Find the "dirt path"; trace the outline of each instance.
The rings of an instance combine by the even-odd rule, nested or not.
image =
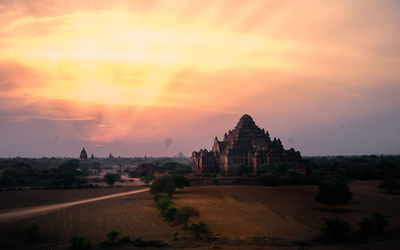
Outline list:
[[[0,222],[16,220],[25,218],[30,217],[35,215],[44,214],[55,210],[62,209],[68,207],[86,203],[103,200],[123,196],[139,193],[145,192],[149,190],[149,187],[144,189],[136,190],[108,195],[87,199],[71,202],[57,204],[38,206],[27,208],[15,209],[11,211],[0,213]]]

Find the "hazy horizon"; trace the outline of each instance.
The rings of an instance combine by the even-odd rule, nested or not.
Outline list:
[[[395,0],[373,1],[264,1],[140,1],[52,1],[47,0],[25,1],[0,0],[0,157],[77,157],[84,146],[89,156],[107,157],[110,152],[115,156],[127,157],[142,156],[173,156],[182,151],[186,157],[202,148],[211,149],[215,135],[220,139],[235,126],[243,114],[250,114],[258,126],[270,132],[271,137],[280,138],[285,148],[294,148],[306,156],[327,155],[341,155],[400,154],[400,148],[400,31],[400,2]]]

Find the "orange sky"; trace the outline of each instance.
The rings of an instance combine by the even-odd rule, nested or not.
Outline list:
[[[257,124],[283,140],[284,146],[296,148],[306,155],[327,154],[399,153],[400,145],[399,91],[400,87],[400,3],[396,1],[246,1],[242,0],[220,1],[54,1],[46,0],[24,1],[2,0],[0,6],[0,133],[3,139],[0,143],[0,156],[75,156],[82,146],[102,157],[111,151],[116,155],[128,156],[143,155],[172,155],[182,151],[187,155],[201,147],[210,147],[214,136],[220,136],[233,127],[242,114],[247,113],[253,116]],[[163,142],[168,136],[173,142],[168,148]]]

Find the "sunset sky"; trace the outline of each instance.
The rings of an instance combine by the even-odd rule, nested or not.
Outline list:
[[[96,156],[107,156],[109,152],[116,156],[171,156],[181,151],[186,155],[201,148],[211,148],[215,136],[222,137],[224,133],[233,128],[244,113],[250,114],[259,126],[269,131],[272,137],[279,137],[286,148],[293,147],[304,155],[400,154],[400,1],[377,0],[309,1],[247,1],[243,0],[217,1],[198,0],[194,1],[117,0],[111,1],[0,0],[0,157],[78,156],[82,147]]]

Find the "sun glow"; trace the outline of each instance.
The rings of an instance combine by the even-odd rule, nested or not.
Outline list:
[[[33,19],[29,17],[16,21],[1,32],[9,32],[37,25],[42,26],[44,30],[37,30],[29,35],[22,35],[26,40],[22,41],[20,32],[10,34],[6,40],[10,45],[2,56],[10,58],[50,75],[45,85],[38,89],[36,95],[52,99],[68,99],[98,103],[132,105],[173,105],[165,101],[164,95],[179,96],[168,92],[165,88],[181,70],[194,70],[202,72],[210,72],[233,68],[258,68],[284,70],[300,69],[301,65],[282,56],[294,49],[295,43],[275,40],[253,34],[244,35],[227,30],[215,29],[200,22],[196,24],[179,22],[173,15],[159,14],[139,14],[121,10],[113,11],[79,12],[51,18],[41,18]],[[260,57],[254,55],[261,52],[269,55]],[[163,99],[162,104],[157,100]]]

